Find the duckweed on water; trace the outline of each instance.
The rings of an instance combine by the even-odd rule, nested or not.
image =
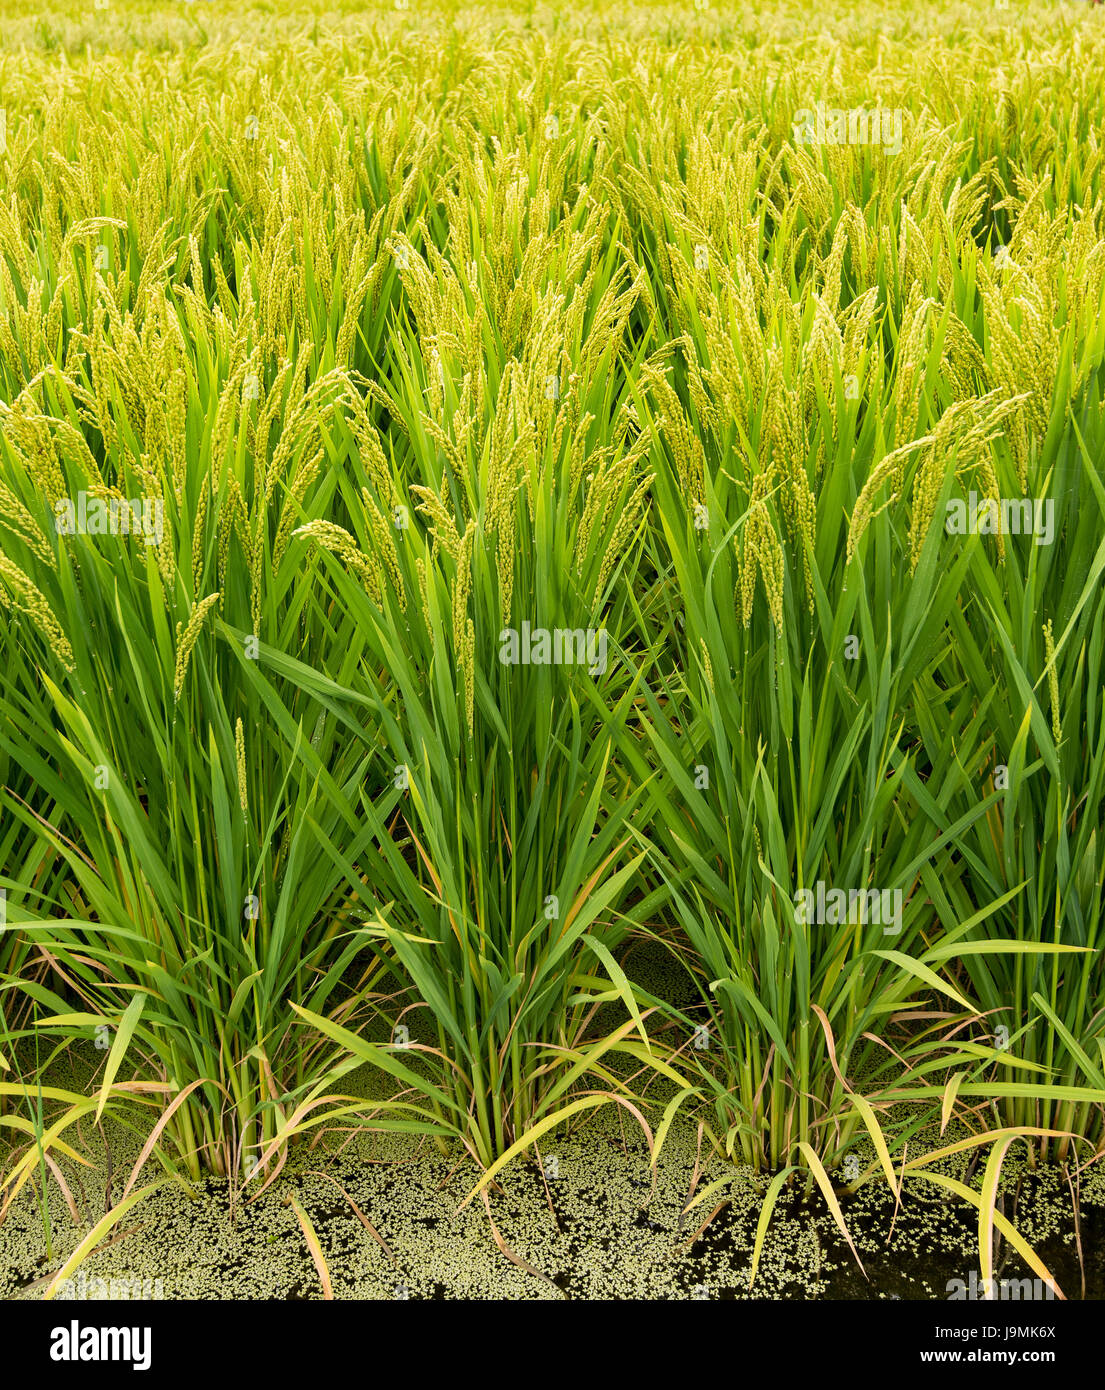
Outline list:
[[[344,1143],[296,1150],[285,1174],[255,1201],[220,1179],[200,1180],[193,1199],[178,1187],[163,1187],[137,1206],[118,1239],[83,1265],[86,1280],[149,1282],[164,1299],[316,1299],[323,1290],[288,1198],[294,1193],[319,1233],[336,1299],[808,1299],[947,1298],[950,1279],[968,1279],[977,1262],[975,1217],[959,1204],[931,1200],[919,1183],[910,1188],[895,1221],[892,1252],[886,1246],[895,1203],[883,1184],[871,1182],[845,1203],[849,1226],[870,1279],[865,1281],[825,1209],[794,1191],[778,1205],[751,1295],[748,1289],[751,1249],[765,1185],[763,1175],[739,1168],[726,1192],[728,1203],[692,1246],[688,1240],[708,1214],[701,1209],[679,1223],[698,1149],[694,1126],[678,1126],[650,1183],[647,1151],[638,1130],[606,1111],[570,1134],[552,1134],[540,1145],[543,1170],[534,1162],[513,1165],[491,1199],[491,1217],[513,1256],[536,1271],[521,1269],[498,1250],[479,1202],[457,1211],[475,1176],[470,1164],[458,1170],[406,1136],[352,1134]],[[1069,1188],[1058,1168],[1028,1169],[1011,1155],[1002,1176],[1002,1204],[1049,1262],[1069,1298],[1081,1293]],[[49,1275],[38,1208],[28,1197],[19,1201],[0,1230],[0,1298],[40,1298]],[[1092,1173],[1081,1191],[1088,1296],[1105,1296],[1105,1272],[1099,1240],[1105,1197],[1104,1176]],[[103,1127],[115,1174],[128,1172],[139,1150],[135,1136],[111,1120]],[[52,1212],[55,1269],[82,1235],[59,1203]],[[87,1219],[103,1213],[104,1186],[84,1174],[81,1199]],[[700,1184],[734,1173],[724,1159],[702,1151]],[[998,1254],[997,1277],[1024,1278],[1030,1271]],[[378,1232],[378,1240],[353,1213],[350,1198]],[[962,1177],[964,1162],[948,1159],[944,1170]],[[874,1156],[860,1148],[862,1165]]]

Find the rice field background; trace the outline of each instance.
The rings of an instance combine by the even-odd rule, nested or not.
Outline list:
[[[172,1297],[822,1297],[834,1268],[859,1298],[885,1295],[906,1252],[921,1271],[901,1296],[948,1298],[949,1279],[1025,1277],[1057,1297],[1099,1296],[1105,1053],[1101,822],[1105,755],[1105,231],[1102,224],[1105,20],[1091,4],[573,5],[20,3],[0,25],[0,1282],[6,1298],[63,1297],[78,1277],[162,1280]],[[945,1221],[959,1244],[946,1269],[924,1232]]]

